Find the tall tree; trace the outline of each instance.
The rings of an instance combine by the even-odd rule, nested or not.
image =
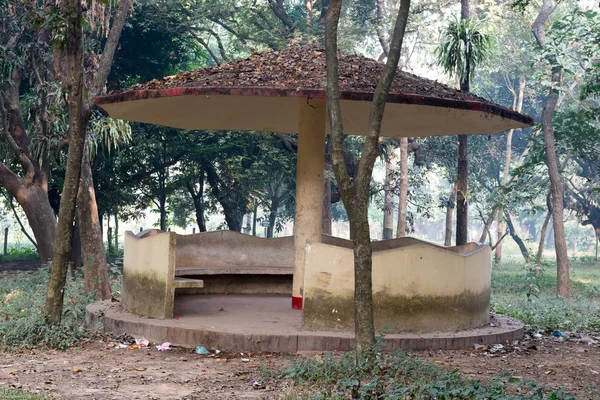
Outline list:
[[[55,51],[66,59],[67,70],[63,77],[67,95],[67,103],[69,115],[69,129],[70,133],[67,165],[60,205],[59,216],[50,277],[44,311],[47,321],[54,324],[60,323],[62,315],[65,280],[68,268],[76,203],[81,178],[82,162],[84,158],[86,132],[91,115],[94,98],[102,92],[109,73],[113,58],[132,0],[122,0],[117,10],[97,68],[94,72],[89,86],[85,83],[83,17],[81,0],[67,0],[59,4],[59,12],[65,16],[67,22],[64,49],[60,48]],[[102,293],[106,289],[107,276],[100,275],[89,283],[96,286],[91,291]],[[106,265],[100,266],[105,269]]]
[[[551,80],[552,86],[548,90],[542,114],[541,123],[546,153],[545,158],[550,180],[550,188],[552,208],[552,220],[553,224],[556,256],[558,285],[557,289],[560,296],[565,297],[570,296],[570,285],[567,247],[564,230],[564,212],[563,201],[564,189],[559,170],[555,147],[554,127],[552,121],[559,97],[559,93],[555,87],[562,82],[562,68],[555,55],[551,52],[547,52],[545,57],[551,68]],[[547,41],[544,27],[548,20],[554,8],[552,0],[544,0],[532,27],[533,34],[539,46],[543,49],[547,45]]]
[[[477,24],[469,16],[469,0],[461,0],[461,19],[453,21],[445,32],[440,45],[436,50],[438,57],[438,62],[450,76],[456,74],[459,78],[461,91],[469,92],[471,77],[476,67],[485,57],[490,45],[490,38],[481,32]],[[458,158],[456,189],[456,246],[466,243],[468,239],[468,135],[458,135]]]
[[[353,242],[355,288],[354,292],[355,332],[357,350],[365,350],[374,343],[375,336],[372,294],[372,250],[368,218],[368,199],[373,167],[377,156],[382,119],[387,96],[398,66],[411,0],[401,0],[399,10],[391,40],[388,58],[383,72],[374,94],[369,118],[368,131],[364,144],[358,170],[358,176],[352,181],[346,166],[344,152],[344,133],[339,96],[338,31],[342,0],[331,0],[327,12],[326,37],[326,62],[327,76],[326,93],[332,137],[332,164],[341,195],[350,223],[350,235]]]

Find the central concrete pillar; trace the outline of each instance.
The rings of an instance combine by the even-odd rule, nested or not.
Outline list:
[[[326,114],[326,99],[311,99],[301,98],[299,102],[299,120],[296,189],[296,202],[294,232],[294,261],[293,278],[292,309],[302,309],[305,249],[307,240],[314,242],[321,242],[324,175],[324,165]]]

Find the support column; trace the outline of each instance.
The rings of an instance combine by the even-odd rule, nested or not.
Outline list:
[[[296,202],[294,232],[294,258],[292,304],[293,309],[302,309],[305,250],[307,240],[314,242],[321,242],[324,175],[325,131],[326,125],[326,99],[312,99],[300,98],[299,103],[299,119],[297,165],[296,190]]]

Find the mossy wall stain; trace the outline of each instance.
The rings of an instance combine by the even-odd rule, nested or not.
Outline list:
[[[481,293],[466,291],[459,295],[439,296],[412,296],[392,295],[385,292],[378,292],[373,294],[373,299],[376,329],[387,333],[449,331],[479,327],[487,323],[489,318],[490,291],[488,287]],[[354,329],[354,300],[353,293],[349,292],[342,295],[333,295],[323,290],[314,290],[310,297],[304,298],[303,317],[303,329],[310,330],[346,330],[350,331]]]
[[[123,276],[123,296],[122,303],[125,310],[147,316],[162,319],[168,319],[172,318],[173,308],[173,288],[165,282],[164,278],[155,273],[147,272],[140,273],[136,272],[126,271]]]

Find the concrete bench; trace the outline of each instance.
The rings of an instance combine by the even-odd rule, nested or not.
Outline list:
[[[131,232],[125,232],[125,250],[123,268],[123,279],[122,306],[128,311],[151,317],[162,319],[169,319],[173,317],[173,308],[175,291],[179,289],[196,289],[204,287],[204,281],[200,279],[192,279],[175,276],[176,244],[176,234],[157,230],[147,230],[136,235]]]

